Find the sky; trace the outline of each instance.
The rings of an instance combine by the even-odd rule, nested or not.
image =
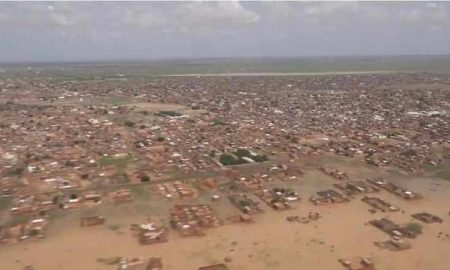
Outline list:
[[[204,2],[0,2],[0,62],[48,62],[114,60],[142,60],[172,58],[254,57],[340,56],[345,55],[413,55],[450,54],[450,2],[254,2]]]

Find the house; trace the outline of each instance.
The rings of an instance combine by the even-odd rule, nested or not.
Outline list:
[[[140,224],[138,228],[139,229],[138,234],[139,243],[142,245],[149,245],[159,243],[167,242],[168,240],[168,236],[169,232],[166,228],[162,226],[158,226],[154,223],[146,223],[144,224]]]
[[[220,263],[222,264],[217,264],[206,266],[204,266],[197,269],[199,270],[227,270],[229,269],[226,264]]]
[[[437,216],[424,212],[420,213],[417,213],[412,215],[412,217],[421,221],[428,224],[433,223],[442,223],[443,221],[443,219]]]
[[[393,206],[387,202],[381,199],[376,197],[371,197],[365,196],[360,200],[362,201],[370,205],[370,206],[383,212],[394,212],[399,211],[399,208]]]

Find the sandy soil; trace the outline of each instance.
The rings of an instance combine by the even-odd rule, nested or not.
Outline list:
[[[378,213],[372,214],[367,211],[369,207],[358,199],[346,204],[327,206],[314,206],[307,201],[308,196],[315,191],[329,187],[336,181],[311,167],[300,181],[289,185],[295,186],[304,199],[295,209],[282,212],[277,212],[261,204],[266,212],[256,217],[256,223],[247,225],[226,225],[208,231],[206,237],[183,239],[179,238],[175,232],[171,231],[169,242],[150,246],[140,246],[128,231],[129,224],[143,220],[145,215],[130,206],[124,206],[113,210],[124,214],[114,216],[114,223],[120,222],[124,226],[114,231],[107,225],[103,227],[79,228],[77,215],[68,215],[55,221],[50,229],[48,237],[40,241],[0,247],[0,255],[1,269],[20,270],[26,265],[33,265],[37,270],[72,269],[116,269],[116,266],[110,266],[97,262],[98,258],[115,256],[134,257],[162,256],[165,269],[196,269],[201,266],[222,261],[227,256],[231,257],[230,269],[249,270],[279,269],[294,270],[302,269],[335,270],[343,269],[337,261],[340,257],[372,256],[378,269],[394,270],[446,270],[450,269],[448,258],[450,247],[450,239],[441,240],[437,237],[438,233],[450,234],[450,182],[428,178],[412,178],[396,174],[390,178],[423,194],[425,198],[419,201],[406,201],[384,191],[376,195],[398,207],[403,211],[390,214]],[[445,223],[424,225],[424,233],[412,241],[413,249],[396,252],[378,249],[372,242],[388,240],[388,235],[365,223],[372,219],[388,216],[395,222],[404,223],[412,221],[411,214],[422,211],[428,211],[443,218]],[[380,170],[356,165],[352,162],[344,161],[336,163],[336,167],[349,172],[353,179],[380,174]],[[290,223],[284,219],[289,215],[307,216],[310,211],[318,211],[324,217],[308,224]],[[151,203],[147,209],[150,214],[160,211],[158,204]],[[212,208],[220,210],[222,204],[230,206],[225,199]],[[153,196],[152,201],[160,200]]]

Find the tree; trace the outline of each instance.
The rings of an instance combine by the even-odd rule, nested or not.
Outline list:
[[[142,182],[149,182],[150,181],[150,177],[146,174],[144,174],[140,176],[141,183]]]
[[[58,204],[59,200],[59,196],[57,195],[55,195],[52,199],[53,204]]]
[[[234,157],[231,155],[223,153],[223,154],[220,155],[219,159],[220,163],[224,165],[225,166],[231,165],[235,164],[236,161]]]
[[[160,111],[156,114],[159,116],[170,116],[172,117],[181,116],[182,114],[178,112],[174,111]]]
[[[129,120],[128,120],[124,122],[124,125],[128,127],[134,127],[135,125],[135,123],[133,121]]]
[[[259,155],[252,157],[253,160],[257,162],[263,162],[268,160],[267,156],[265,155]]]
[[[225,122],[221,119],[215,119],[213,123],[213,125],[217,126],[218,125],[225,125]]]
[[[236,156],[241,157],[248,157],[250,156],[250,152],[249,150],[240,148],[241,149],[237,149],[234,153]]]
[[[232,155],[225,153],[224,153],[220,155],[219,160],[222,165],[227,166],[232,165],[236,165],[248,163],[246,160],[241,157],[236,158]]]
[[[406,225],[406,229],[416,235],[421,234],[423,229],[422,225],[418,223],[411,222]]]

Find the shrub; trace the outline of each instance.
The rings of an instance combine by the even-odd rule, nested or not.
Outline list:
[[[250,152],[249,150],[240,148],[241,149],[236,150],[234,153],[236,156],[241,157],[248,157],[250,156]]]
[[[414,234],[419,235],[417,234],[421,234],[423,229],[422,225],[417,223],[409,223],[406,225],[406,229]]]
[[[220,119],[215,119],[213,123],[213,125],[217,126],[218,125],[225,125],[225,124],[224,120]]]
[[[148,175],[144,174],[145,175],[141,175],[140,178],[141,182],[149,182],[150,181],[150,177]]]
[[[128,120],[124,122],[124,125],[128,127],[134,127],[135,125],[135,123],[133,121],[129,120]]]
[[[256,155],[258,156],[251,157],[254,161],[259,162],[263,162],[268,160],[267,156],[265,155]]]
[[[160,111],[156,114],[159,116],[168,116],[172,117],[181,116],[182,114],[178,112],[174,111]]]
[[[233,165],[235,162],[235,158],[232,156],[228,154],[224,154],[226,153],[222,154],[219,158],[220,163],[224,165],[224,166]]]
[[[233,165],[237,165],[247,163],[247,161],[246,161],[240,157],[237,159],[233,156],[229,154],[224,153],[220,155],[219,160],[222,165],[226,166]]]
[[[106,264],[107,265],[112,265],[119,264],[121,260],[121,257],[117,256],[114,256],[112,257],[99,258],[98,257],[97,262]]]

